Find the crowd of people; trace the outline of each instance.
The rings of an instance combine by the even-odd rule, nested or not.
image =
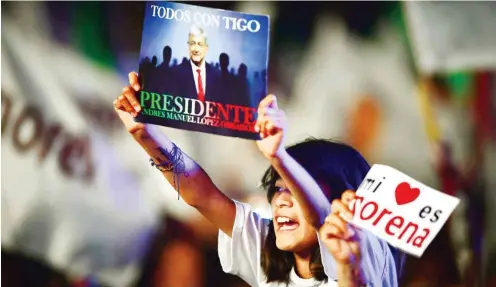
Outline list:
[[[231,61],[230,56],[226,53],[221,53],[218,58],[217,62],[206,63],[207,83],[206,92],[207,96],[205,100],[209,100],[208,93],[216,93],[209,98],[213,101],[220,101],[223,103],[234,104],[255,107],[265,94],[267,83],[267,70],[255,71],[250,74],[247,64],[241,63],[237,69],[231,65]],[[144,89],[155,92],[175,95],[173,96],[193,97],[192,93],[182,92],[187,89],[178,89],[178,84],[182,84],[186,86],[191,86],[193,73],[189,69],[189,60],[186,56],[179,60],[173,57],[173,52],[170,46],[163,47],[162,62],[159,63],[157,56],[145,57],[140,61],[139,70]]]

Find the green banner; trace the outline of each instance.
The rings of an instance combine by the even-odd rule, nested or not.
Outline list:
[[[108,39],[110,38],[106,35],[108,24],[104,12],[103,5],[106,3],[98,2],[73,2],[71,6],[72,22],[72,43],[76,49],[80,50],[85,55],[101,65],[111,68],[115,67],[115,60],[111,51]]]

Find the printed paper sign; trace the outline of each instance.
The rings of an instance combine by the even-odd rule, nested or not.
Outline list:
[[[458,204],[459,199],[433,189],[398,171],[390,167],[382,165],[374,165],[356,192],[357,200],[350,206],[354,215],[351,222],[358,227],[368,230],[392,245],[419,258],[438,233]]]

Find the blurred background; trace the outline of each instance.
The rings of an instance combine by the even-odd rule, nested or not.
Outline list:
[[[223,273],[216,252],[217,231],[194,210],[182,201],[158,172],[149,166],[147,157],[127,134],[114,114],[112,103],[126,83],[128,71],[137,70],[145,2],[1,2],[1,225],[3,286],[107,286],[111,287],[142,286],[248,286],[240,279]],[[432,187],[460,198],[461,202],[450,220],[420,259],[408,258],[401,286],[496,286],[496,32],[496,3],[492,2],[192,2],[201,6],[271,15],[269,91],[276,94],[290,121],[287,145],[310,136],[332,138],[349,143],[362,152],[369,162],[390,165]],[[251,141],[163,128],[164,132],[186,152],[200,163],[222,190],[232,198],[250,203],[262,214],[270,216],[264,190],[259,189],[260,178],[268,164]]]

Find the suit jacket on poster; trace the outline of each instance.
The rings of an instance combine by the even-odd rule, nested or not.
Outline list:
[[[197,89],[195,83],[195,78],[197,75],[193,73],[190,61],[181,64],[176,67],[173,72],[174,78],[174,82],[172,85],[173,95],[182,97],[187,98],[197,99],[198,97]],[[220,89],[219,84],[219,71],[211,65],[205,62],[205,74],[206,79],[205,96],[205,100],[210,101],[216,101],[216,95]]]

